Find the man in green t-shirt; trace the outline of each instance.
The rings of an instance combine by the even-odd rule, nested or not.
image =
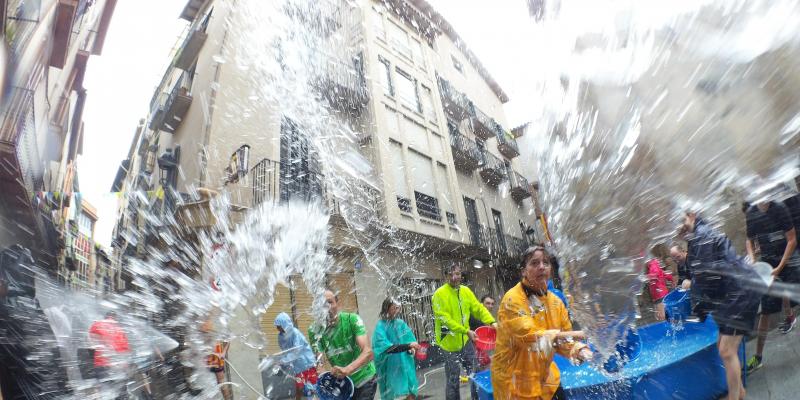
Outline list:
[[[325,354],[326,358],[333,368],[331,373],[338,378],[350,377],[355,387],[352,400],[372,400],[377,390],[376,368],[373,361],[373,354],[371,344],[362,319],[355,313],[339,312],[338,297],[330,290],[326,290],[324,294],[329,308],[327,327],[316,323],[309,328],[309,340],[315,352]]]

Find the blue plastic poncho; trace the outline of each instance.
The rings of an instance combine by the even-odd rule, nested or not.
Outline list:
[[[416,376],[416,368],[413,356],[406,351],[396,353],[386,353],[394,345],[409,344],[416,341],[414,334],[406,323],[400,319],[388,320],[381,319],[377,324],[373,335],[372,342],[374,353],[381,399],[391,400],[411,394],[416,396],[418,391],[418,384]]]
[[[275,325],[282,328],[285,332],[279,334],[278,340],[281,350],[286,350],[299,347],[299,349],[288,352],[281,357],[282,364],[289,366],[294,374],[298,374],[309,369],[315,365],[315,358],[312,350],[307,340],[303,335],[293,324],[291,319],[287,313],[280,313],[275,320]]]

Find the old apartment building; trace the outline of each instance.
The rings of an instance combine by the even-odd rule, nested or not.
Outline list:
[[[37,261],[54,275],[62,268],[77,272],[77,264],[70,262],[69,251],[70,224],[75,222],[70,216],[81,214],[80,205],[76,205],[75,194],[79,192],[76,158],[83,150],[83,125],[82,116],[87,95],[83,85],[84,74],[90,57],[101,53],[117,0],[39,0],[33,1],[9,0],[0,2],[4,37],[4,78],[0,111],[0,229],[0,248],[20,244],[31,249]]]
[[[428,300],[442,280],[440,268],[451,261],[463,263],[469,286],[478,294],[501,295],[504,279],[517,279],[513,267],[521,251],[536,238],[531,184],[519,166],[520,151],[502,108],[509,98],[447,22],[425,0],[349,1],[319,1],[308,18],[297,18],[296,23],[322,26],[320,42],[339,41],[347,45],[324,50],[331,54],[329,62],[313,71],[312,84],[320,98],[330,103],[335,117],[345,119],[356,131],[357,150],[381,179],[369,189],[380,219],[397,233],[424,245],[417,252],[415,271],[390,284],[403,286],[410,300],[405,316],[420,340],[432,340],[433,323]],[[181,223],[205,230],[213,223],[199,218],[213,193],[228,191],[239,208],[246,210],[266,201],[279,203],[294,198],[324,198],[331,214],[331,253],[340,268],[326,279],[339,292],[346,309],[360,312],[371,331],[388,288],[362,250],[348,241],[348,222],[339,199],[320,177],[330,170],[314,158],[314,149],[304,137],[303,124],[272,101],[242,101],[251,97],[251,72],[234,62],[236,47],[231,45],[241,26],[231,22],[231,9],[221,0],[190,0],[180,16],[189,23],[151,103],[151,112],[138,128],[127,159],[123,161],[112,191],[145,193],[125,198],[115,233],[113,259],[124,264],[124,256],[143,255],[150,241],[157,241],[157,223],[141,217],[141,207],[158,207]],[[275,335],[271,323],[278,312],[289,311],[304,331],[310,323],[311,296],[298,278],[290,288],[280,287],[276,301],[263,318],[265,333]],[[412,255],[387,246],[376,249],[384,268]],[[286,1],[285,13],[292,15],[293,1]],[[273,343],[265,352],[276,351]]]

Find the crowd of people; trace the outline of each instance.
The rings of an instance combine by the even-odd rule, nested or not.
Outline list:
[[[746,363],[748,374],[761,368],[771,316],[784,313],[778,331],[788,334],[796,325],[790,286],[800,283],[794,218],[790,207],[778,200],[743,206],[746,223],[746,257],[737,256],[730,239],[695,212],[686,212],[682,219],[673,247],[657,246],[650,250],[654,257],[644,263],[647,291],[653,302],[655,319],[667,319],[664,301],[671,288],[691,291],[691,315],[702,323],[711,315],[718,328],[718,350],[727,375],[728,399],[737,400],[745,398],[738,350],[745,335],[757,334],[756,352]],[[442,270],[444,281],[431,298],[435,343],[444,358],[444,399],[459,399],[464,377],[489,367],[495,400],[524,399],[566,399],[560,383],[560,373],[553,359],[557,353],[579,364],[595,358],[582,331],[575,331],[568,310],[568,298],[552,286],[552,257],[544,247],[534,246],[525,251],[519,263],[519,281],[497,302],[490,294],[479,298],[462,281],[462,270],[458,263],[447,264]],[[408,324],[401,319],[401,302],[390,296],[382,302],[377,325],[370,336],[360,315],[342,310],[336,292],[327,289],[324,293],[328,313],[325,321],[313,324],[305,334],[297,328],[289,315],[281,312],[275,319],[280,367],[295,379],[297,399],[312,395],[324,370],[334,377],[353,384],[353,399],[415,399],[420,394],[415,353],[423,349]],[[127,337],[112,311],[92,324],[88,333],[93,349],[93,376],[100,380],[110,378],[116,365],[125,364],[131,351]],[[6,266],[1,294],[6,305],[1,309],[2,337],[11,338],[24,334],[26,327],[7,313],[25,311],[28,322],[43,320],[34,302],[26,309],[28,298],[33,298],[30,274]],[[34,374],[20,375],[15,383],[4,379],[3,390],[10,400],[48,386],[47,366],[38,367]],[[232,398],[231,388],[225,377],[227,343],[215,342],[213,351],[207,358],[207,368],[216,376],[223,399]],[[496,330],[494,354],[476,348],[477,331],[486,327]],[[2,376],[14,377],[19,356],[8,353],[10,346],[4,346]],[[5,265],[23,265],[29,255],[23,250],[3,253]],[[771,270],[767,278],[752,265],[758,260],[768,264]],[[477,399],[477,386],[470,382],[471,399]],[[144,376],[145,398],[153,396]],[[19,352],[31,353],[38,350],[20,345]],[[212,336],[213,327],[205,325],[201,330]],[[58,355],[47,355],[52,360],[58,360]]]

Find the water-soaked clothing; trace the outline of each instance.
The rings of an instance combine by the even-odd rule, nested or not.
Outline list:
[[[737,256],[729,239],[723,235],[715,231],[700,218],[695,221],[695,229],[688,239],[687,263],[692,273],[692,312],[703,320],[712,312],[721,332],[733,329],[741,331],[748,331],[753,329],[760,296],[766,291],[765,285],[753,269],[743,263],[742,259]]]

